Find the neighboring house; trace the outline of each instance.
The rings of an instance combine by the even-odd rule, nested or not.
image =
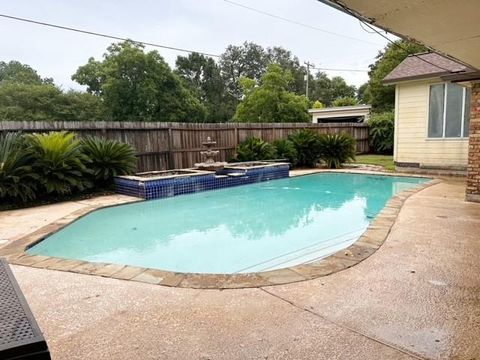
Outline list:
[[[370,115],[371,109],[371,105],[356,105],[354,106],[331,107],[329,108],[313,109],[307,110],[312,117],[312,123],[328,123],[351,122],[367,122]]]
[[[468,146],[470,109],[470,88],[441,80],[443,76],[454,73],[460,73],[471,70],[464,65],[435,53],[425,53],[409,56],[382,80],[384,84],[395,85],[396,89],[395,110],[395,133],[394,160],[398,170],[417,168],[424,170],[445,170],[465,172],[468,164]]]

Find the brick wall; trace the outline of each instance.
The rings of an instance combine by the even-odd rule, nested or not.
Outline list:
[[[466,197],[467,201],[471,201],[480,202],[480,82],[472,83],[472,92],[470,108],[470,117],[469,150],[468,165],[467,182]]]

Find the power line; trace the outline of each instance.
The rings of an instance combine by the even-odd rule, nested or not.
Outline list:
[[[449,73],[452,71],[427,60],[420,56],[420,55],[412,53],[396,42],[392,40],[373,27],[373,26],[364,20],[363,19],[359,19],[360,23],[362,23],[365,25],[374,32],[379,35],[385,39],[393,45],[399,48],[409,55],[417,58],[424,62],[443,70]],[[345,6],[340,4],[338,4],[345,12],[352,16],[356,18],[359,18],[352,11]],[[364,29],[362,26],[362,29],[368,33],[371,33]],[[317,0],[320,1],[322,0]]]
[[[220,55],[191,50],[175,47],[164,45],[141,41],[121,37],[92,31],[75,28],[43,22],[14,16],[4,14],[0,14],[0,17],[34,24],[59,29],[80,33],[90,35],[106,38],[123,41],[129,40],[134,42],[148,46],[156,47],[166,49],[189,53],[196,53],[207,56],[212,57],[220,57]]]
[[[323,68],[311,66],[313,69],[321,71],[330,71],[349,72],[367,72],[370,70],[364,69],[350,69],[332,68]]]
[[[340,37],[356,41],[370,44],[378,46],[382,46],[376,43],[361,39],[338,33],[334,32],[311,25],[277,15],[258,9],[229,0],[222,0],[229,4],[249,10],[257,13],[290,23],[307,28],[325,33],[331,35]]]

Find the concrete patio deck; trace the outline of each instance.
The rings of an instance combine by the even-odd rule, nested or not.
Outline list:
[[[204,290],[173,288],[92,276],[19,266],[13,266],[14,273],[45,335],[54,359],[353,359],[480,359],[480,204],[464,203],[465,183],[457,180],[446,180],[412,196],[406,201],[388,238],[377,252],[354,267],[325,277],[293,284],[253,289],[225,290]],[[17,236],[12,229],[23,234],[35,230],[35,223],[28,226],[18,225],[32,217],[22,211],[0,215],[0,238],[7,238],[3,231],[10,228],[8,240]],[[45,216],[53,216],[51,211],[44,210]],[[62,212],[78,210],[62,208]]]

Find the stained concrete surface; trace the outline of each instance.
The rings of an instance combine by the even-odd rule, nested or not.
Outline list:
[[[479,359],[480,353],[480,204],[464,203],[464,182],[447,181],[418,192],[407,200],[387,240],[377,252],[356,266],[322,278],[293,284],[254,289],[230,290],[199,290],[175,288],[13,265],[14,272],[45,335],[54,359],[355,359]]]

